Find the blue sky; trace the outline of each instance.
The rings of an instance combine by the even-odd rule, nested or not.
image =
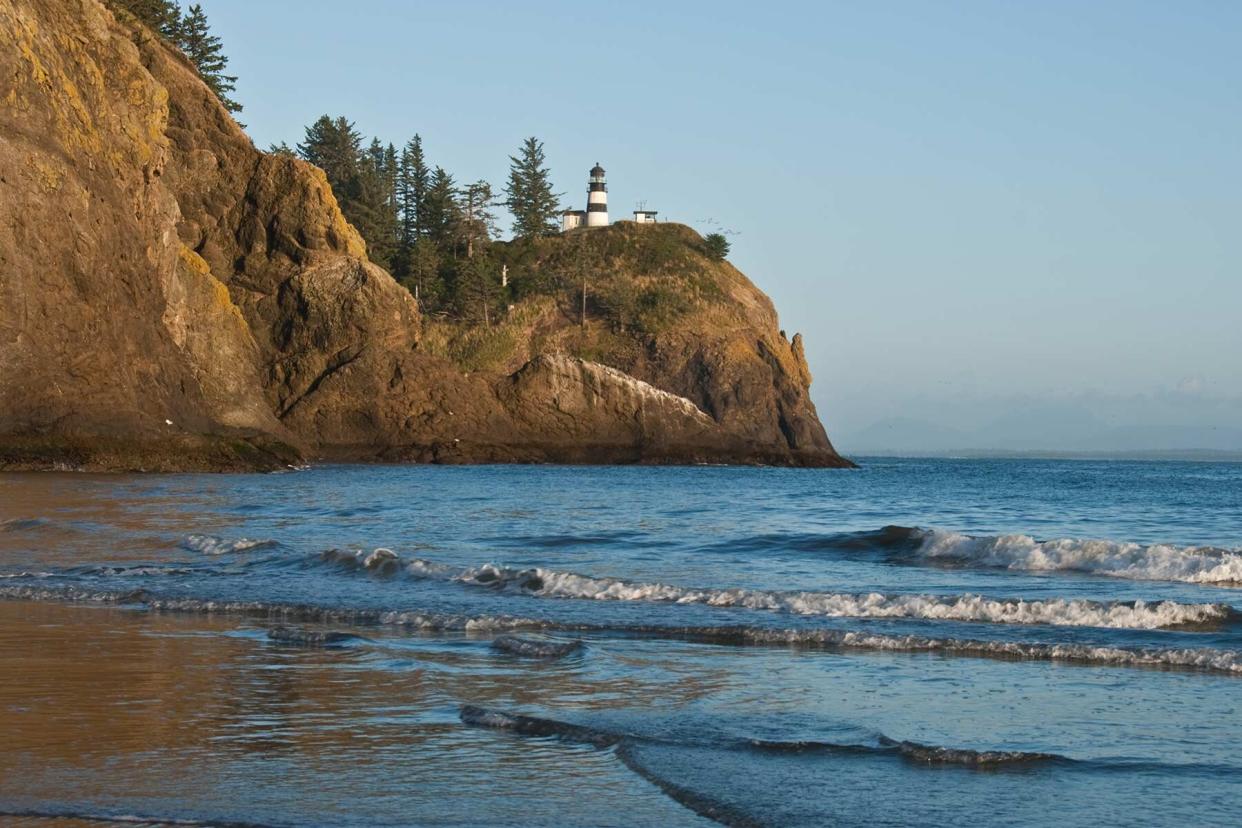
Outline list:
[[[556,180],[573,205],[585,200],[586,171],[598,160],[608,169],[614,218],[643,200],[663,217],[706,230],[718,225],[734,232],[732,261],[774,298],[786,330],[804,332],[815,381],[812,392],[831,435],[848,452],[950,428],[963,447],[1004,448],[1063,442],[1068,429],[1111,429],[1144,447],[1168,448],[1217,439],[1242,450],[1242,4],[1230,2],[1119,2],[633,3],[202,0],[214,28],[225,41],[250,133],[259,145],[300,139],[303,127],[323,113],[348,115],[364,133],[399,143],[419,131],[431,160],[465,180],[505,181],[508,157],[527,134],[543,139]]]

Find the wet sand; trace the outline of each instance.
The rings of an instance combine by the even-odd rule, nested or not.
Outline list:
[[[401,636],[391,648],[329,649],[281,645],[268,640],[263,626],[231,618],[146,613],[114,608],[0,601],[0,730],[6,737],[0,756],[0,825],[99,825],[54,815],[125,816],[265,824],[375,824],[406,812],[411,820],[463,825],[503,822],[535,824],[706,824],[628,771],[612,755],[583,746],[533,743],[467,728],[459,721],[459,698],[512,704],[513,694],[527,699],[586,694],[602,703],[640,688],[580,684],[572,669],[541,664],[522,675],[488,669],[489,649],[485,641]],[[578,785],[590,788],[589,799],[571,795]]]

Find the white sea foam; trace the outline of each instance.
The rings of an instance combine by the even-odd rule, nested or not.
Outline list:
[[[417,559],[407,564],[406,571],[417,577],[450,579],[474,585],[517,590],[542,597],[691,604],[773,611],[799,615],[833,617],[904,618],[1031,625],[1080,626],[1133,629],[1152,629],[1216,623],[1227,619],[1233,610],[1225,604],[1163,602],[1101,602],[1055,598],[1044,600],[995,599],[973,594],[946,596],[908,594],[797,592],[739,589],[698,589],[658,583],[636,583],[539,568],[520,570],[490,565],[454,572],[448,567]]]
[[[726,644],[772,645],[841,650],[915,652],[1009,660],[1064,661],[1104,666],[1198,669],[1242,676],[1242,651],[1209,648],[1142,648],[1101,646],[1073,643],[1037,643],[891,635],[844,629],[786,629],[755,626],[692,626],[561,624],[545,620],[507,616],[450,615],[412,610],[400,611],[336,608],[261,602],[217,601],[189,598],[156,598],[141,590],[125,592],[92,592],[71,588],[64,589],[0,586],[0,599],[70,602],[141,603],[153,611],[232,615],[273,620],[362,625],[382,624],[427,631],[461,631],[489,633],[525,630],[529,631],[635,635]]]
[[[1201,584],[1242,585],[1242,550],[1200,546],[1148,545],[1104,540],[1060,539],[1040,542],[1029,536],[1020,534],[986,537],[973,537],[953,532],[932,529],[919,531],[923,540],[915,554],[922,558],[960,561],[975,565],[1029,571],[1076,571],[1136,580],[1165,580]]]
[[[275,545],[275,541],[268,539],[255,539],[241,538],[230,541],[214,535],[192,534],[183,539],[181,544],[184,548],[207,555],[217,556]]]
[[[739,638],[747,643],[778,644],[902,652],[923,651],[1004,659],[1066,661],[1138,667],[1169,667],[1192,668],[1242,674],[1242,652],[1209,648],[1128,648],[1066,643],[1032,643],[910,636],[894,636],[855,631],[829,630],[782,630],[758,628],[746,628],[739,631]]]

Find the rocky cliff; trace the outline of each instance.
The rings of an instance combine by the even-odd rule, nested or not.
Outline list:
[[[787,342],[770,303],[741,273],[706,258],[688,228],[659,228],[661,250],[680,249],[673,270],[642,268],[636,278],[647,285],[694,274],[694,290],[671,323],[638,328],[579,319],[534,296],[480,336],[510,343],[489,361],[463,356],[462,341],[481,334],[423,319],[408,291],[367,261],[363,241],[343,217],[321,171],[298,160],[259,153],[182,56],[131,19],[115,16],[96,0],[0,0],[0,468],[235,469],[273,467],[308,458],[444,462],[736,462],[844,466],[828,440],[807,394],[810,378],[798,338]],[[596,230],[598,280],[626,269],[646,227]],[[583,241],[540,239],[527,266],[560,272]]]

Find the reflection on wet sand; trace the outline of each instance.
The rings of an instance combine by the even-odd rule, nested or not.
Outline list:
[[[329,823],[409,811],[425,821],[556,822],[558,816],[583,824],[627,824],[636,813],[663,824],[696,824],[696,819],[630,773],[610,754],[571,745],[522,743],[461,727],[456,711],[463,700],[505,706],[558,703],[601,706],[654,694],[683,703],[709,689],[689,676],[586,676],[580,665],[499,665],[485,640],[396,638],[361,647],[332,649],[293,647],[270,641],[261,627],[239,627],[235,619],[154,614],[95,607],[0,601],[0,725],[7,747],[0,755],[0,796],[9,812],[104,814],[130,813],[171,817]],[[570,775],[593,792],[574,819],[565,816],[569,793],[548,794]],[[470,790],[470,801],[457,801],[453,792]]]

